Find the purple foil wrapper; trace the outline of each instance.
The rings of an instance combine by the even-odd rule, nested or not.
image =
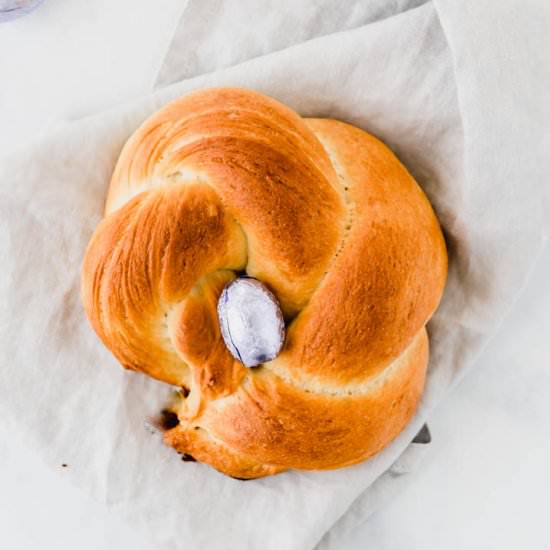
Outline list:
[[[228,284],[223,290],[218,302],[217,310],[222,336],[227,347],[233,356],[248,367],[253,367],[274,359],[280,352],[283,346],[285,338],[285,328],[283,316],[278,302],[273,293],[258,280],[251,278],[239,278]]]

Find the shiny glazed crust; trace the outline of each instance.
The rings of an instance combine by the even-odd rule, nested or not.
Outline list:
[[[447,273],[447,255],[441,230],[426,196],[392,152],[376,138],[350,125],[327,119],[304,119],[271,98],[245,89],[221,88],[197,92],[170,103],[147,120],[126,143],[117,164],[108,194],[105,217],[95,232],[85,256],[82,274],[83,305],[96,332],[122,365],[190,391],[176,408],[180,424],[166,432],[165,441],[176,449],[239,479],[258,477],[289,469],[332,469],[356,463],[379,451],[398,435],[414,413],[423,388],[428,358],[428,341],[425,326],[441,298]],[[287,339],[280,357],[255,369],[247,369],[230,355],[221,338],[216,311],[217,300],[224,286],[243,270],[267,284],[280,300],[287,322]]]

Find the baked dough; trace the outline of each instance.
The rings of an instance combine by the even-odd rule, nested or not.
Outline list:
[[[422,392],[428,359],[428,340],[425,326],[441,299],[447,272],[447,257],[443,234],[427,198],[407,170],[384,144],[364,131],[336,120],[303,118],[284,105],[264,95],[245,89],[221,88],[196,92],[170,103],[145,121],[124,146],[112,177],[104,217],[93,236],[85,256],[82,274],[83,303],[94,330],[123,366],[184,389],[175,409],[180,423],[165,433],[166,444],[229,475],[241,478],[261,477],[291,468],[313,470],[338,468],[360,462],[382,449],[400,433],[413,414]],[[223,287],[243,271],[265,283],[279,299],[287,325],[287,340],[278,358],[249,370],[229,354],[220,335],[216,306]]]

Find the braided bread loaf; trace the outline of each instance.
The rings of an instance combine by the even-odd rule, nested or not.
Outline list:
[[[447,259],[443,236],[429,202],[415,181],[387,147],[364,131],[331,119],[304,119],[275,100],[244,89],[221,88],[197,92],[165,106],[138,129],[124,147],[111,180],[105,215],[90,243],[84,261],[82,279],[83,303],[94,330],[122,365],[184,389],[175,410],[180,423],[165,433],[166,444],[239,479],[258,477],[289,469],[329,469],[354,464],[378,452],[399,434],[413,414],[423,388],[428,357],[428,340],[425,326],[441,298],[446,277]],[[281,354],[272,361],[250,370],[230,355],[221,337],[215,305],[223,288],[242,271],[260,280],[278,296],[287,324],[287,338]]]

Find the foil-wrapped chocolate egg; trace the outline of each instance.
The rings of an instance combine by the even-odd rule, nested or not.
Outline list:
[[[271,360],[277,356],[283,347],[285,336],[285,328],[283,316],[277,299],[271,291],[259,281],[253,278],[244,277],[234,280],[223,289],[218,302],[217,309],[222,336],[227,347],[233,356],[248,367],[253,367]]]

